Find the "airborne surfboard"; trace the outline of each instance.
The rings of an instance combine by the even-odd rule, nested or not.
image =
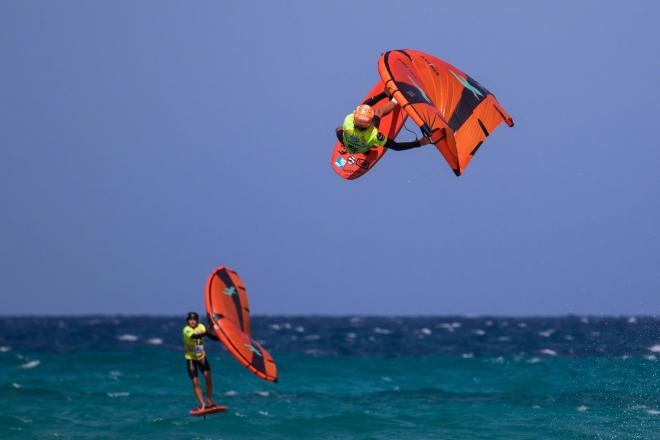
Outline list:
[[[387,148],[381,146],[377,146],[370,149],[367,154],[359,153],[349,153],[341,142],[337,141],[333,150],[331,161],[333,170],[343,178],[349,180],[357,179],[372,169],[375,165],[383,156],[387,152]],[[396,137],[406,121],[407,115],[400,107],[396,107],[393,111],[382,117],[380,122],[379,131],[392,140]],[[383,83],[379,82],[369,93],[364,100],[382,93],[385,89]],[[373,107],[378,109],[378,103]],[[381,104],[387,102],[384,99]]]

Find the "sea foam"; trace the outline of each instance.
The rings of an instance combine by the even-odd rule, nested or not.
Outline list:
[[[36,367],[40,365],[42,361],[38,360],[33,360],[31,361],[30,361],[21,365],[20,368],[25,369],[31,369]]]
[[[649,346],[649,351],[651,351],[653,353],[660,353],[660,344],[656,344],[650,347]]]
[[[542,354],[550,356],[557,356],[557,352],[554,350],[546,348],[539,350],[540,355],[541,354]]]

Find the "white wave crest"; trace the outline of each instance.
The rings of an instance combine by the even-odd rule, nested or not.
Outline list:
[[[163,343],[163,339],[159,338],[150,338],[145,341],[149,344],[154,345],[160,345]]]
[[[21,365],[20,368],[25,369],[31,369],[36,367],[40,365],[42,361],[38,360],[33,360],[31,361],[30,361]]]
[[[541,354],[542,354],[550,356],[557,356],[557,352],[554,350],[546,348],[539,350],[540,355]]]
[[[461,323],[457,322],[454,322],[450,323],[442,323],[436,326],[437,327],[442,328],[448,331],[449,332],[453,332],[457,329],[461,327]]]
[[[128,334],[124,334],[117,336],[117,339],[121,341],[128,342],[134,342],[138,340],[138,338],[136,335]]]

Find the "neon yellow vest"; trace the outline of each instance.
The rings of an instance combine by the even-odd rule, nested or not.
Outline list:
[[[204,325],[200,323],[194,329],[186,324],[183,330],[183,335],[184,355],[187,360],[202,360],[205,358],[204,343],[204,338],[194,339],[191,338],[192,335],[201,333],[207,331]]]
[[[355,127],[353,114],[351,113],[345,117],[343,125],[343,141],[344,145],[350,153],[364,153],[374,146],[384,146],[387,141],[386,137],[382,135],[379,136],[379,130],[373,125],[367,129],[363,130],[359,130]]]

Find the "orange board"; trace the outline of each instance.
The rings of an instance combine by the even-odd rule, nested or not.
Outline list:
[[[225,406],[213,405],[215,406],[208,407],[202,410],[198,408],[191,409],[189,413],[192,416],[204,416],[219,413],[223,413],[227,411],[229,407]]]
[[[387,148],[379,146],[371,148],[367,154],[357,153],[349,153],[345,148],[341,142],[337,141],[333,150],[331,161],[331,165],[334,171],[343,178],[349,180],[357,179],[372,169],[375,165],[383,156],[387,152]],[[379,131],[389,138],[394,139],[398,134],[405,122],[407,114],[401,110],[401,107],[396,107],[392,112],[382,117],[379,128]],[[377,95],[384,91],[384,85],[380,81],[369,93],[364,100]],[[384,100],[374,106],[376,108],[387,101]]]
[[[236,272],[222,265],[213,271],[207,281],[205,296],[207,314],[215,332],[221,341],[236,359],[253,373],[264,380],[275,382],[278,380],[276,364],[272,357],[259,343],[252,339],[250,325],[250,318],[247,294],[243,283]]]

